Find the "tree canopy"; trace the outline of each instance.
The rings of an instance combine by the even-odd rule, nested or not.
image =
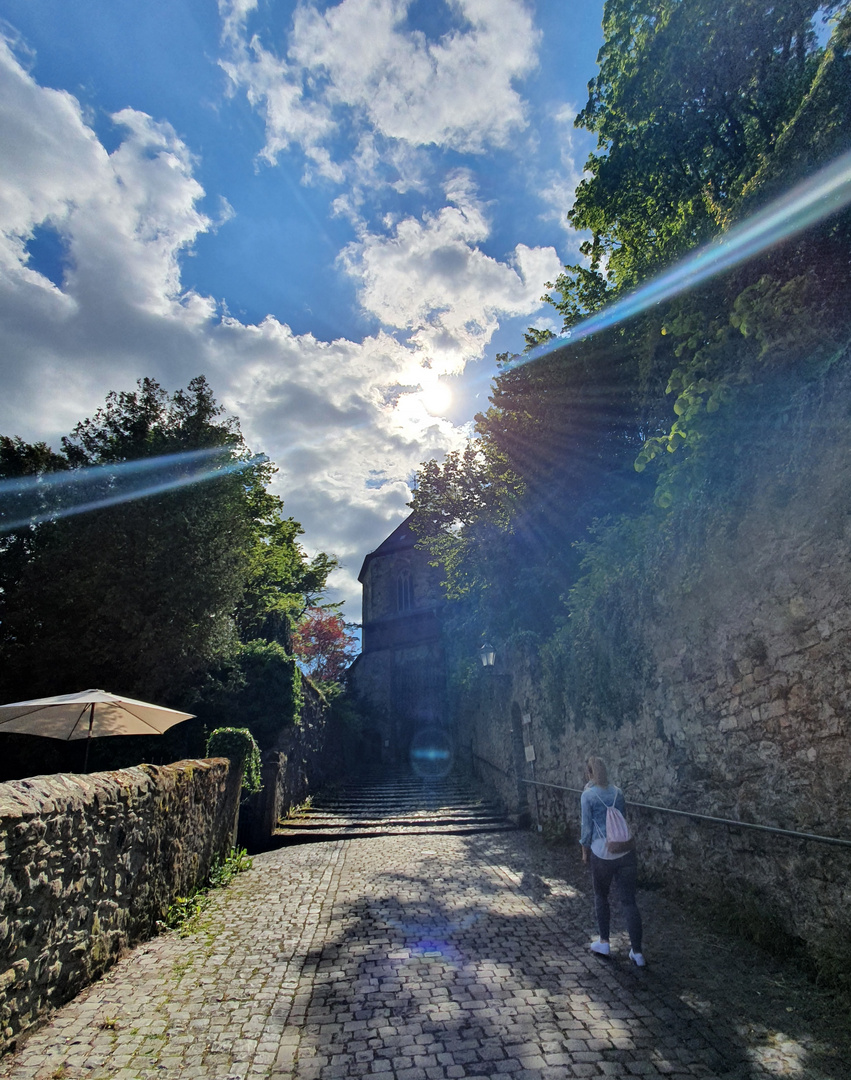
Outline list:
[[[309,607],[295,626],[292,635],[292,651],[314,682],[327,689],[341,683],[344,673],[358,651],[357,641],[339,611],[318,607]]]
[[[567,268],[553,288],[562,296],[554,301],[568,326],[621,290],[631,287],[722,230],[735,216],[744,194],[769,161],[818,80],[825,51],[818,46],[813,19],[843,6],[807,0],[784,0],[770,5],[762,0],[742,0],[735,4],[711,0],[606,0],[603,24],[605,40],[598,57],[599,71],[589,84],[589,100],[575,123],[598,135],[598,151],[590,156],[569,219],[574,228],[591,233],[582,250],[591,265]]]
[[[275,466],[247,450],[236,419],[225,415],[201,376],[171,395],[151,379],[142,379],[134,391],[108,394],[105,405],[63,439],[60,453],[10,437],[0,438],[0,478],[30,477],[40,481],[24,500],[7,492],[1,503],[7,530],[0,534],[0,685],[6,698],[40,696],[98,686],[166,702],[186,702],[214,666],[232,659],[252,639],[287,643],[290,628],[308,606],[319,602],[334,560],[323,553],[309,560],[298,542],[302,527],[284,514],[282,500],[268,490]],[[139,490],[124,491],[125,477],[141,464],[153,465]],[[59,474],[86,479],[84,488],[47,483]],[[92,509],[78,513],[82,489]]]

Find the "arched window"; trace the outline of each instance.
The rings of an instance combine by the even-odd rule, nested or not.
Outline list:
[[[409,569],[403,569],[399,574],[397,582],[397,608],[399,612],[411,610],[413,604],[413,592],[411,575]]]

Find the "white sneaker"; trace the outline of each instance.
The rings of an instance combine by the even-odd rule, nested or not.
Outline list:
[[[646,962],[643,954],[634,952],[631,948],[628,957],[639,967],[646,966]]]
[[[595,941],[590,944],[590,950],[600,955],[607,956],[610,954],[610,946],[608,942]]]

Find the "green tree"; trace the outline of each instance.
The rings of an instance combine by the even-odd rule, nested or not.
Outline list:
[[[781,381],[794,376],[816,379],[845,356],[848,328],[850,215],[845,212],[712,282],[623,324],[529,362],[506,355],[493,387],[491,409],[478,418],[474,450],[422,468],[414,501],[424,545],[446,562],[450,594],[477,608],[468,625],[503,626],[505,634],[556,627],[577,658],[583,655],[577,627],[603,626],[589,609],[619,611],[629,576],[622,568],[643,565],[631,547],[656,535],[662,548],[678,542],[668,519],[719,495],[732,470],[730,454],[748,452],[748,411],[763,408]],[[566,330],[717,234],[851,146],[851,16],[848,3],[821,5],[803,0],[725,5],[713,0],[606,0],[599,74],[589,83],[590,100],[576,122],[599,136],[569,220],[586,234],[583,265],[571,266],[547,289]],[[513,498],[495,504],[487,499],[497,461],[500,474],[512,477]],[[812,19],[825,11],[839,12],[828,47],[818,46]],[[550,331],[529,328],[527,350],[550,341]]]
[[[301,674],[292,656],[278,642],[257,639],[240,645],[226,658],[209,669],[195,696],[192,707],[203,718],[208,728],[235,725],[248,728],[262,750],[271,749],[281,731],[299,721],[302,707]]]
[[[338,564],[336,559],[322,552],[309,559],[297,539],[303,532],[301,525],[291,517],[283,518],[281,501],[263,491],[267,505],[265,512],[255,515],[256,535],[252,548],[244,594],[235,612],[241,640],[264,639],[289,647],[292,628],[310,607],[320,606],[330,573]]]
[[[606,0],[599,73],[589,84],[590,97],[576,124],[598,133],[598,151],[591,155],[570,216],[572,225],[591,234],[582,247],[588,265],[567,266],[546,296],[562,315],[565,330],[694,248],[723,231],[851,146],[847,120],[851,106],[851,15],[847,2],[822,5],[806,0],[722,4],[714,0]],[[682,458],[703,453],[703,434],[709,417],[755,380],[774,377],[778,367],[806,355],[811,368],[841,354],[847,305],[849,221],[847,213],[785,243],[749,263],[634,320],[629,329],[632,394],[644,443],[635,466],[661,465],[658,506],[671,505],[677,475],[683,480]],[[813,19],[838,12],[827,48],[818,46]]]
[[[727,226],[744,191],[773,151],[817,77],[821,55],[812,23],[815,16],[842,6],[809,0],[740,0],[735,4],[712,0],[607,0],[604,9],[604,44],[598,57],[599,73],[589,84],[589,101],[575,122],[598,135],[598,152],[590,156],[569,217],[574,227],[592,234],[583,250],[591,267],[569,267],[553,286],[562,298],[554,302],[570,325],[586,311],[598,309],[614,292],[631,287]]]
[[[503,369],[493,385],[491,409],[476,418],[477,437],[466,449],[448,456],[444,463],[428,462],[420,471],[412,504],[415,526],[434,561],[443,566],[449,599],[463,600],[470,610],[469,619],[492,634],[505,636],[520,631],[544,632],[561,611],[561,599],[574,579],[581,559],[575,546],[595,518],[616,515],[634,504],[647,486],[632,467],[642,441],[632,389],[632,339],[625,331],[612,331],[597,340],[557,350],[531,363],[518,363],[523,357],[500,357]],[[537,345],[540,336],[529,333],[528,347]]]
[[[322,587],[333,560],[321,555],[310,565],[295,541],[299,525],[283,517],[281,500],[266,490],[275,468],[266,459],[253,457],[245,446],[236,419],[224,415],[203,377],[169,396],[154,380],[142,379],[135,391],[109,394],[104,407],[63,439],[61,456],[14,440],[3,441],[5,474],[30,470],[51,479],[58,467],[85,485],[42,486],[55,491],[49,513],[6,534],[0,554],[0,668],[5,695],[38,696],[96,685],[165,702],[183,700],[206,670],[238,651],[240,626],[258,637],[270,611],[295,605],[291,594],[308,585],[312,589],[302,606]],[[157,484],[146,479],[142,494],[124,489],[135,474],[132,464],[157,459]],[[172,455],[204,451],[203,464]],[[98,507],[78,514],[80,498]],[[262,574],[257,568],[272,565],[275,571]]]
[[[442,567],[447,595],[450,599],[460,599],[487,586],[500,573],[495,566],[485,567],[490,560],[499,558],[498,537],[510,530],[515,516],[514,507],[523,490],[522,482],[492,441],[484,439],[470,440],[464,450],[450,452],[442,464],[433,460],[424,464],[419,472],[411,506],[415,514],[413,525],[432,558],[432,564]],[[477,425],[484,419],[477,417]]]
[[[15,603],[14,598],[22,596],[27,569],[34,555],[38,533],[36,526],[19,526],[51,511],[54,501],[38,479],[46,473],[68,469],[67,459],[56,454],[44,443],[29,445],[18,437],[0,436],[0,658],[8,659],[10,649],[14,647],[15,634],[9,623],[9,605]]]

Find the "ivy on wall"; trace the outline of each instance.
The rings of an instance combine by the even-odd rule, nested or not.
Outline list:
[[[225,727],[214,730],[207,739],[206,757],[227,757],[235,766],[243,769],[242,790],[249,794],[256,794],[262,790],[260,749],[248,728]]]

